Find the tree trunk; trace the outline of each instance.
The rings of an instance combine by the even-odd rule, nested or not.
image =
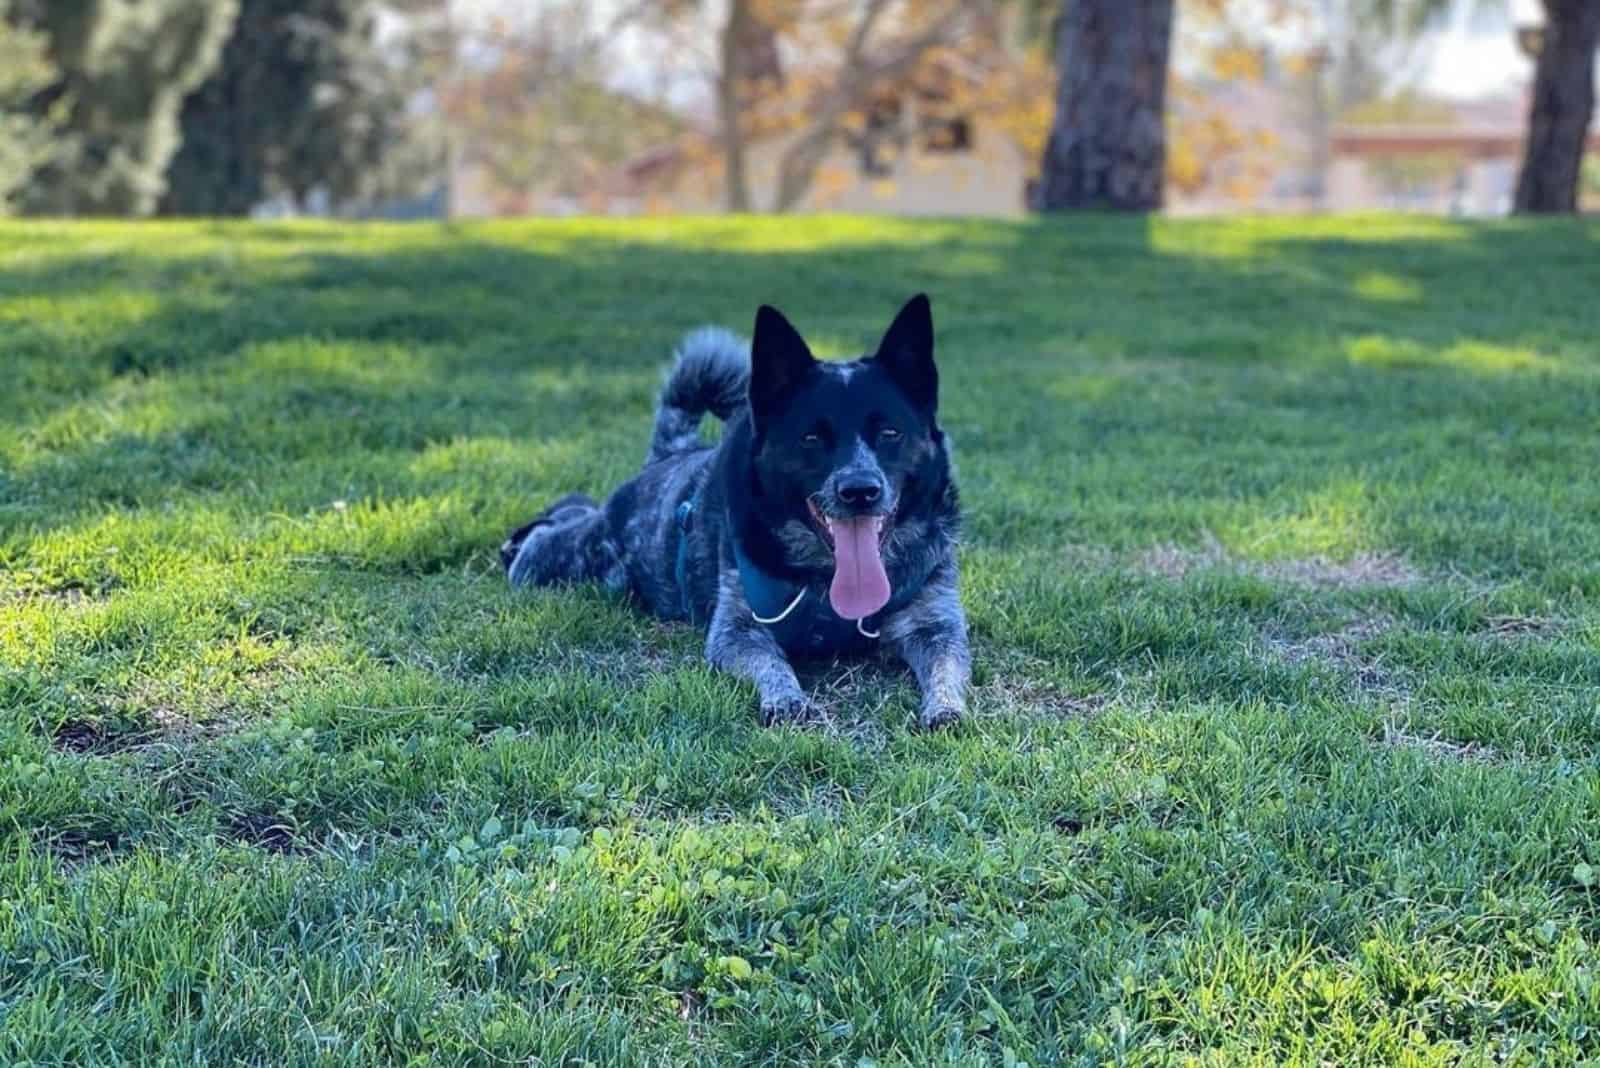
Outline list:
[[[722,32],[718,96],[724,165],[725,210],[734,213],[747,213],[750,209],[750,198],[745,158],[745,139],[742,125],[743,113],[743,90],[742,43],[749,38],[749,0],[731,0],[727,22]]]
[[[1044,211],[1095,209],[1142,212],[1161,208],[1166,160],[1165,100],[1175,0],[1063,0],[1056,50],[1059,77],[1055,117],[1043,160],[1037,206]]]
[[[1544,0],[1546,23],[1537,62],[1525,153],[1515,196],[1516,214],[1573,213],[1577,210],[1582,163],[1595,104],[1594,61],[1600,42],[1600,4],[1593,0]]]

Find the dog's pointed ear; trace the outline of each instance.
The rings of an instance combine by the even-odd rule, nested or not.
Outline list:
[[[918,294],[904,305],[884,335],[875,357],[895,382],[917,406],[932,414],[936,411],[938,388],[937,371],[934,360],[934,336],[930,302],[926,294]]]
[[[749,397],[752,414],[758,428],[768,416],[778,411],[816,362],[805,341],[789,321],[772,306],[762,305],[757,312],[751,350],[751,371],[749,387]]]

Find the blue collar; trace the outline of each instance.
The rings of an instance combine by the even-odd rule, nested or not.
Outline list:
[[[775,620],[792,607],[796,598],[805,590],[803,586],[780,579],[762,570],[753,563],[741,547],[735,542],[734,553],[746,602],[757,620]]]
[[[775,576],[759,568],[736,542],[733,549],[746,604],[758,621],[773,630],[781,641],[821,626],[830,636],[826,648],[836,648],[849,643],[877,637],[877,628],[870,626],[868,620],[848,621],[836,616],[824,595],[814,598],[815,604],[796,603],[809,591],[808,587]],[[692,498],[681,502],[676,513],[680,531],[677,559],[677,579],[686,615],[692,622],[697,619],[687,581],[688,532],[693,522],[696,501]],[[915,590],[902,590],[875,616],[879,619],[909,598]]]
[[[804,587],[772,576],[758,568],[737,543],[733,548],[746,603],[754,615],[763,619],[773,619],[784,614]],[[687,534],[693,524],[696,501],[691,497],[680,503],[676,511],[676,517],[680,530],[677,560],[677,576],[680,592],[687,610],[690,606],[690,596],[687,584]],[[690,618],[695,619],[694,611],[686,611]]]

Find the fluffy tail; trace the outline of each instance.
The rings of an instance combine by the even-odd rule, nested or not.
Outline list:
[[[675,361],[659,396],[653,436],[647,460],[651,463],[704,444],[698,432],[703,416],[709,412],[725,422],[745,406],[749,373],[749,342],[727,330],[716,327],[703,327],[688,334],[675,350]]]

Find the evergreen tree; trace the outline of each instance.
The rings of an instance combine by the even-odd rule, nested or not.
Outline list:
[[[61,126],[48,159],[23,190],[20,199],[23,209],[36,213],[138,215],[153,211],[164,189],[167,166],[179,145],[179,112],[185,96],[212,71],[236,13],[236,0],[21,0],[13,12],[18,25],[42,32],[48,42],[48,58],[59,73],[54,83],[34,95],[30,106],[34,116],[59,115]]]
[[[241,215],[271,195],[288,195],[299,205],[315,190],[323,189],[339,205],[375,195],[407,138],[407,100],[412,88],[401,66],[383,53],[378,44],[376,5],[367,0],[242,0],[238,22],[215,73],[186,101],[182,114],[183,147],[172,163],[163,211],[170,214]]]
[[[11,22],[10,0],[0,0],[0,214],[8,213],[16,193],[22,189],[33,173],[48,157],[54,125],[53,116],[32,114],[28,106],[35,95],[49,87],[56,80],[56,73],[48,59],[46,38],[38,31]]]

